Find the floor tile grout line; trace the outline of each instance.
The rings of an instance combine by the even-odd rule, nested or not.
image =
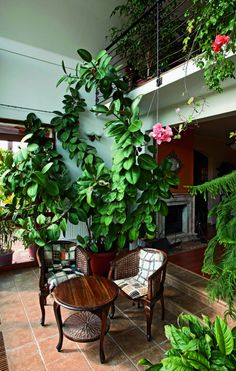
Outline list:
[[[138,371],[137,365],[132,361],[132,360],[121,347],[116,341],[110,334],[108,334],[110,339],[114,342],[112,343],[115,343],[117,346],[125,356],[134,366]]]
[[[85,352],[80,348],[79,343],[80,342],[76,342],[76,345],[78,349],[85,359],[88,364],[89,368],[90,366],[91,371],[94,371],[94,369],[87,358]]]
[[[35,342],[38,349],[39,354],[43,364],[45,368],[45,370],[48,370],[43,356],[40,348],[39,343],[35,335],[29,318],[28,314],[26,310],[26,308],[20,294],[20,291],[19,291],[15,281],[15,278],[14,280],[17,291],[19,297],[23,307],[27,320],[32,334],[32,336]],[[14,279],[14,276],[13,277]]]

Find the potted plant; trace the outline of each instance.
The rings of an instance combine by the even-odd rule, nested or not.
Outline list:
[[[1,220],[0,227],[0,266],[7,266],[12,264],[12,259],[13,253],[12,246],[13,244],[17,239],[15,235],[15,227],[14,223],[10,220]]]
[[[156,147],[151,141],[150,136],[142,132],[142,122],[139,116],[139,104],[142,96],[132,99],[127,96],[128,85],[124,81],[116,69],[111,64],[111,57],[102,49],[94,59],[88,51],[79,48],[78,52],[84,62],[76,67],[76,75],[70,75],[63,64],[65,74],[59,82],[66,81],[69,86],[68,93],[64,100],[64,112],[57,112],[51,123],[55,128],[58,135],[58,139],[62,141],[63,148],[69,150],[70,157],[76,160],[77,165],[81,167],[82,173],[73,186],[73,191],[71,195],[73,205],[69,213],[69,220],[75,224],[81,221],[87,224],[88,236],[78,236],[79,243],[86,248],[98,254],[101,248],[105,251],[110,251],[115,248],[122,249],[128,246],[129,242],[136,241],[141,238],[151,238],[155,236],[156,228],[156,213],[167,214],[168,210],[165,200],[171,197],[170,187],[178,185],[178,178],[175,172],[171,171],[171,162],[166,159],[162,164],[158,164],[155,158]],[[104,126],[105,135],[114,139],[112,154],[112,166],[109,170],[93,148],[80,138],[78,121],[81,112],[85,110],[85,101],[80,96],[80,90],[83,86],[88,93],[95,87],[104,100],[111,96],[109,103],[95,105],[90,111],[107,116],[107,121]]]
[[[12,202],[12,196],[6,197],[4,192],[4,188],[0,179],[0,215],[1,220],[0,225],[0,266],[11,265],[12,263],[12,258],[13,254],[12,247],[13,244],[16,240],[14,223],[10,220],[5,220],[1,218],[1,216],[4,212],[5,206],[6,205]],[[8,150],[0,149],[0,177],[7,169],[8,164],[12,162],[12,153]]]
[[[41,121],[33,114],[29,114],[25,123],[26,129],[26,135],[22,140],[23,145],[17,153],[6,164],[7,169],[2,176],[2,181],[5,197],[11,195],[12,198],[11,203],[7,204],[2,213],[2,219],[11,220],[17,227],[16,236],[22,239],[25,247],[35,244],[42,247],[48,242],[57,240],[62,232],[66,232],[67,220],[67,214],[70,207],[70,202],[67,196],[67,193],[71,185],[71,181],[67,169],[62,160],[62,156],[58,154],[54,148],[54,144],[51,138],[47,135],[48,129],[43,127]]]
[[[236,327],[231,330],[225,321],[217,315],[213,323],[212,323],[207,316],[203,316],[203,321],[201,321],[195,316],[187,314],[181,314],[178,319],[178,327],[171,325],[165,325],[165,332],[166,336],[170,342],[170,349],[165,353],[165,357],[157,364],[153,364],[145,358],[141,359],[138,363],[147,366],[146,371],[155,371],[159,370],[163,371],[170,370],[177,371],[184,370],[188,371],[195,370],[235,370],[236,360],[236,350],[235,346],[236,334]]]

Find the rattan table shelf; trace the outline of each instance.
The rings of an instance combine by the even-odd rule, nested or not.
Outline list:
[[[111,307],[118,295],[118,287],[111,281],[104,277],[94,276],[85,276],[81,277],[76,277],[61,283],[57,286],[53,292],[54,304],[54,311],[59,333],[59,340],[56,347],[58,351],[61,351],[63,342],[63,335],[73,341],[82,342],[90,342],[100,339],[100,359],[101,363],[105,363],[105,357],[103,348],[104,336],[108,332],[110,324],[108,314]],[[61,311],[61,307],[77,312],[72,314],[62,322]]]

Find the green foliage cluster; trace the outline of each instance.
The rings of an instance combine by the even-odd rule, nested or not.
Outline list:
[[[236,0],[222,0],[218,1],[212,0],[192,0],[193,5],[190,10],[186,12],[186,16],[190,17],[187,28],[188,34],[184,41],[184,48],[188,50],[190,54],[190,58],[193,50],[199,49],[200,55],[196,59],[197,66],[203,69],[205,82],[210,89],[222,92],[223,90],[221,86],[222,81],[228,78],[234,78],[235,67],[234,62],[226,57],[229,51],[235,53],[236,29],[236,20],[235,16]],[[225,35],[230,36],[231,42],[226,45],[224,45],[220,52],[214,53],[212,49],[212,43],[215,39],[216,35]]]
[[[178,319],[179,326],[169,325],[165,325],[165,333],[170,342],[171,347],[166,353],[164,358],[157,364],[153,364],[145,358],[141,359],[139,363],[147,366],[146,371],[192,371],[196,370],[205,371],[209,370],[222,371],[235,370],[236,362],[236,327],[232,331],[225,321],[217,316],[212,324],[208,317],[203,315],[203,323],[201,323],[197,317],[187,314],[181,314]]]
[[[141,1],[143,0],[127,0],[124,4],[118,5],[111,14],[111,17],[118,15],[123,22],[121,26],[117,27],[111,27],[110,32],[109,39],[114,42],[147,11],[153,7],[156,3],[156,6],[139,22],[115,44],[116,50],[116,54],[123,58],[122,63],[128,65],[129,71],[134,80],[148,78],[149,76],[156,75],[157,69],[156,63],[157,59],[157,1],[153,0]],[[162,0],[158,3],[159,9],[159,27],[161,31],[159,34],[159,59],[160,61],[159,68],[163,71],[170,62],[179,59],[175,53],[173,56],[173,45],[175,45],[175,50],[178,50],[178,43],[181,50],[181,42],[179,42],[179,26],[181,22],[178,13],[173,11],[181,1],[176,0],[169,2]]]
[[[102,49],[94,60],[88,51],[81,48],[78,52],[84,62],[77,65],[75,75],[68,74],[63,63],[64,75],[59,82],[67,81],[68,85],[68,92],[64,97],[63,112],[55,111],[56,115],[51,122],[64,149],[68,151],[70,157],[81,170],[81,174],[76,181],[72,183],[62,158],[53,147],[53,144],[41,122],[34,114],[28,115],[25,125],[27,136],[22,140],[27,141],[27,146],[22,148],[14,156],[3,177],[5,193],[13,195],[12,203],[8,205],[6,217],[10,217],[18,226],[18,234],[28,246],[33,242],[41,246],[58,239],[61,232],[65,233],[68,219],[72,224],[86,223],[88,231],[87,236],[78,235],[78,240],[81,245],[96,252],[102,248],[107,251],[114,247],[123,248],[128,242],[143,238],[154,237],[156,229],[156,212],[166,216],[168,210],[165,200],[171,197],[170,187],[178,185],[178,177],[171,170],[171,162],[167,160],[159,166],[155,159],[156,147],[150,143],[150,137],[142,132],[142,123],[139,116],[140,96],[133,100],[127,97],[127,86],[115,68],[111,64],[111,57]],[[81,138],[79,121],[80,115],[87,107],[85,101],[81,96],[81,90],[88,92],[96,88],[105,100],[112,94],[110,102],[106,105],[98,104],[90,110],[96,114],[102,114],[108,117],[104,129],[107,136],[114,139],[112,154],[112,168],[108,169],[103,161],[98,155],[96,149]],[[150,154],[142,152],[146,147]]]
[[[23,240],[26,245],[35,243],[39,246],[44,246],[47,242],[57,240],[62,232],[66,231],[67,222],[66,215],[70,205],[67,195],[70,185],[70,177],[62,158],[54,148],[52,140],[47,137],[47,129],[42,127],[41,121],[33,114],[29,114],[25,123],[27,135],[22,139],[22,146],[18,152],[6,163],[7,169],[2,176],[5,197],[11,196],[11,202],[2,211],[2,217],[13,222],[15,227],[17,228],[16,235]],[[23,145],[27,140],[27,146]]]
[[[150,143],[150,137],[142,132],[142,123],[139,117],[139,106],[141,95],[132,101],[126,94],[128,87],[114,67],[110,64],[111,58],[104,50],[99,52],[95,59],[85,49],[79,49],[78,53],[85,62],[77,67],[75,75],[67,74],[60,81],[66,80],[69,85],[70,96],[78,96],[80,90],[83,86],[88,93],[93,88],[97,88],[103,99],[107,99],[112,93],[111,101],[106,105],[98,104],[92,108],[92,112],[105,115],[108,120],[104,127],[106,135],[114,139],[112,151],[113,161],[112,168],[108,169],[93,149],[89,154],[87,145],[80,139],[73,148],[74,159],[81,167],[82,173],[73,187],[74,198],[73,202],[74,206],[70,213],[69,220],[74,223],[81,221],[88,224],[88,237],[78,236],[79,242],[85,246],[89,245],[93,251],[98,251],[101,242],[104,249],[109,251],[114,245],[121,249],[129,242],[144,237],[151,237],[155,236],[156,227],[155,214],[160,213],[166,215],[168,209],[164,200],[171,196],[170,187],[178,184],[178,178],[170,169],[172,164],[167,160],[161,165],[157,164],[155,159],[156,147]],[[52,121],[65,149],[71,135],[70,125],[75,107],[73,99],[67,98],[65,113],[57,112],[57,116]],[[144,148],[148,148],[150,154],[142,153]],[[70,143],[67,149],[71,150]]]
[[[210,275],[210,279],[208,285],[208,291],[209,295],[212,300],[222,299],[226,301],[228,305],[228,312],[226,313],[236,319],[236,311],[235,307],[236,293],[235,287],[236,287],[236,205],[236,197],[235,193],[236,185],[236,171],[233,172],[224,176],[212,180],[197,186],[191,187],[191,191],[194,195],[198,192],[203,193],[206,198],[208,192],[214,197],[218,195],[221,197],[220,202],[210,210],[209,215],[216,217],[216,234],[208,244],[205,255],[202,271]],[[220,254],[218,250],[219,245],[224,246],[224,253]]]

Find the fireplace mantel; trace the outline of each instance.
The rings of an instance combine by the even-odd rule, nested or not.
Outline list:
[[[167,200],[167,206],[181,206],[182,214],[182,231],[180,231],[166,235],[165,226],[166,218],[163,216],[158,214],[157,219],[158,233],[159,237],[167,237],[170,242],[173,243],[181,241],[183,242],[193,240],[196,238],[195,227],[195,197],[187,193],[175,193],[171,198]]]

